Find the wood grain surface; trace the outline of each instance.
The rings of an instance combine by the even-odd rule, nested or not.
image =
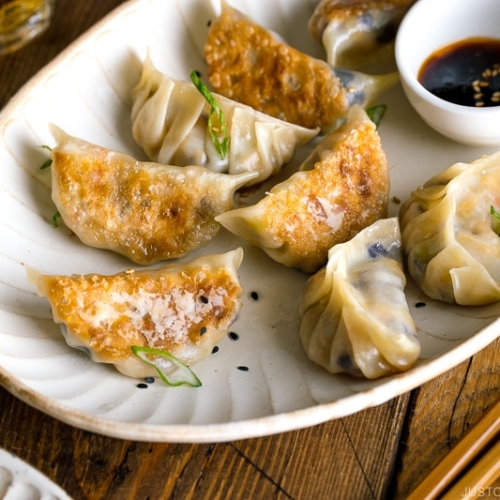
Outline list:
[[[214,444],[170,444],[124,441],[106,437],[77,429],[60,422],[21,402],[4,389],[0,388],[0,446],[28,462],[64,488],[75,500],[92,499],[292,499],[296,500],[351,499],[403,499],[499,397],[500,373],[499,340],[469,360],[416,390],[381,405],[344,418],[306,429],[263,438]],[[4,106],[23,84],[77,37],[119,4],[121,0],[57,0],[55,18],[50,29],[33,43],[17,52],[0,58],[0,107]],[[484,493],[491,497],[500,496],[499,485]]]

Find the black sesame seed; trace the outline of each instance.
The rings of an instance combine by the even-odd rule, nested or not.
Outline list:
[[[195,74],[199,77],[201,77],[201,72],[197,70],[195,70]]]
[[[207,304],[209,301],[207,297],[203,296],[201,296],[200,299],[202,303]]]
[[[246,366],[238,366],[237,369],[241,371],[249,371],[249,368]]]
[[[210,27],[212,23],[212,20],[209,20],[207,23],[207,27]]]
[[[417,302],[415,305],[416,309],[417,308],[425,307],[426,305],[426,303],[424,302]]]
[[[204,327],[202,327],[200,331],[200,335],[204,335],[207,331],[207,329],[204,325]]]
[[[219,347],[218,346],[214,346],[212,350],[212,354],[214,354],[218,352],[219,351]]]
[[[239,339],[239,335],[235,332],[230,332],[229,334],[229,338],[234,341],[240,340]]]
[[[146,383],[151,384],[155,382],[155,378],[153,377],[147,377],[144,379]]]
[[[138,385],[137,383],[137,388],[143,389],[148,388],[148,385],[144,383],[139,383]]]
[[[250,295],[252,299],[257,301],[259,298],[259,296],[257,292],[253,291],[252,291]]]

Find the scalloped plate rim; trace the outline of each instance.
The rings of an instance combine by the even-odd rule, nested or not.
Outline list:
[[[439,376],[472,356],[495,340],[500,336],[500,317],[483,329],[440,356],[426,360],[410,371],[390,377],[387,383],[382,383],[372,388],[338,400],[303,409],[253,419],[213,424],[162,425],[118,422],[88,414],[68,407],[33,390],[14,377],[10,377],[7,371],[0,366],[0,382],[14,395],[26,403],[63,422],[82,429],[111,437],[141,441],[187,443],[205,443],[261,437],[278,433],[301,429],[350,415],[359,411],[382,404],[415,388],[435,377]],[[370,404],[366,404],[366,394],[372,394]],[[395,386],[391,392],[386,389],[388,385]],[[478,335],[483,342],[478,343]],[[428,377],[431,370],[433,377]],[[470,344],[475,347],[471,351]]]
[[[40,498],[46,498],[48,494],[52,498],[62,500],[66,499],[70,500],[69,495],[57,484],[30,464],[13,453],[3,448],[0,448],[0,468],[4,468],[13,474],[13,481],[7,491],[7,496],[1,498],[11,497],[12,491],[11,486],[15,489],[20,483],[25,484],[37,489],[37,493],[41,494]]]
[[[469,358],[495,340],[500,335],[499,318],[438,357],[424,360],[408,372],[393,376],[370,389],[327,403],[321,403],[314,406],[252,419],[212,424],[171,424],[167,425],[119,422],[71,408],[57,400],[44,395],[31,388],[7,370],[0,366],[0,383],[10,392],[24,402],[63,422],[85,430],[118,438],[145,441],[178,442],[212,442],[259,437],[303,428],[322,423],[329,420],[343,417],[364,409],[382,404],[393,398],[411,390],[454,367]],[[17,106],[44,77],[48,75],[112,20],[147,0],[129,0],[116,8],[69,45],[57,56],[23,85],[0,112],[0,128]]]

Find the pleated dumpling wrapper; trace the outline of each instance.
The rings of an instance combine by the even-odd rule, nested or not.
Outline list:
[[[172,386],[184,383],[199,385],[197,377],[186,368],[210,356],[213,348],[227,333],[229,327],[236,318],[242,306],[241,298],[243,291],[237,273],[243,258],[243,250],[239,248],[228,252],[200,257],[185,263],[169,263],[158,269],[132,270],[109,276],[95,274],[66,276],[46,275],[32,269],[28,269],[28,278],[37,288],[39,294],[47,298],[51,304],[54,321],[63,325],[63,332],[68,345],[84,350],[96,362],[112,364],[122,373],[131,377],[159,376]],[[182,367],[180,376],[170,374]]]
[[[205,58],[207,62],[209,80],[215,92],[248,105],[271,116],[308,128],[320,128],[323,134],[335,128],[347,117],[353,105],[368,107],[383,93],[400,80],[397,71],[382,75],[370,75],[332,67],[326,62],[303,53],[286,44],[271,32],[230,6],[226,0],[222,0],[222,13],[211,22],[205,48]]]
[[[52,198],[65,224],[86,244],[92,247],[108,249],[126,256],[138,264],[151,264],[158,261],[181,257],[211,241],[219,230],[220,226],[215,220],[216,216],[233,208],[235,191],[258,173],[232,175],[217,173],[198,166],[185,167],[169,166],[151,162],[140,162],[128,155],[98,146],[67,134],[52,124],[51,130],[58,143],[51,151],[52,163]]]
[[[483,305],[500,300],[500,151],[470,163],[458,162],[430,179],[404,202],[400,210],[400,219],[403,241],[409,272],[424,293],[431,298],[461,305]]]
[[[340,128],[324,137],[301,166],[299,171],[283,182],[276,185],[257,204],[230,211],[216,218],[228,230],[261,248],[274,260],[287,266],[298,268],[306,272],[315,272],[326,263],[329,249],[335,244],[346,241],[378,219],[386,216],[390,184],[388,164],[376,127],[361,107],[354,107],[348,122]]]
[[[417,361],[421,349],[414,322],[410,314],[404,291],[406,281],[403,269],[400,231],[397,217],[382,219],[365,229],[348,242],[334,246],[330,251],[327,265],[309,279],[304,289],[299,312],[301,320],[300,335],[303,346],[309,358],[332,373],[347,373],[372,379],[408,370]]]
[[[318,134],[319,129],[309,129],[271,117],[240,103],[210,92],[199,79],[195,82],[202,88],[198,90],[193,83],[176,80],[158,71],[149,58],[144,61],[141,79],[133,92],[132,122],[134,139],[145,151],[149,159],[161,163],[181,166],[196,165],[206,167],[213,171],[234,174],[257,172],[258,176],[248,180],[246,186],[257,184],[278,173],[294,156],[296,149],[307,143]],[[208,92],[207,98],[201,91]]]
[[[394,47],[395,37],[399,26],[404,16],[415,0],[321,0],[316,7],[309,21],[309,30],[312,36],[321,43],[325,49],[328,63],[336,68],[355,69],[368,64],[394,59]]]

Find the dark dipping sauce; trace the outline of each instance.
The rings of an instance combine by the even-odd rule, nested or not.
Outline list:
[[[500,105],[500,39],[474,37],[459,41],[445,47],[431,54],[421,67],[418,77],[419,82],[430,92],[440,98],[449,102],[470,107],[490,107]]]

